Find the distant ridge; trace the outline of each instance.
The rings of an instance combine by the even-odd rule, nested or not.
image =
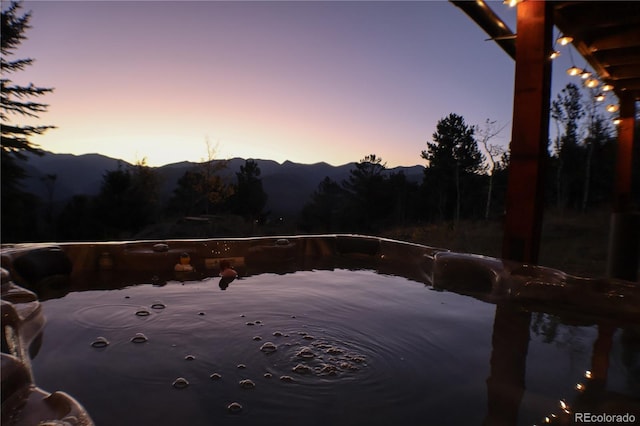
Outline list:
[[[53,174],[57,175],[52,196],[54,202],[59,205],[76,195],[95,195],[99,193],[103,178],[106,172],[122,167],[132,166],[128,162],[98,154],[89,154],[77,155],[46,152],[43,156],[28,154],[28,160],[22,163],[29,177],[24,180],[25,190],[45,199],[49,197],[44,181],[45,176]],[[275,215],[293,215],[299,212],[324,178],[328,177],[337,182],[347,179],[351,171],[355,166],[355,162],[337,166],[333,166],[325,162],[310,164],[295,163],[288,160],[281,164],[272,160],[254,159],[260,168],[263,187],[268,196],[266,209],[271,211]],[[170,198],[178,180],[188,170],[202,163],[183,161],[154,168],[161,179],[161,196],[164,202]],[[419,166],[389,168],[388,173],[403,171],[409,181],[422,181],[424,166]],[[227,162],[227,167],[223,174],[234,183],[236,174],[245,163],[245,159],[233,158],[228,160],[213,160]]]

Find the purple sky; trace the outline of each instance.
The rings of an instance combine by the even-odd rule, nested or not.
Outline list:
[[[424,164],[419,155],[435,130],[438,120],[453,112],[463,116],[469,125],[482,125],[487,118],[508,127],[491,142],[506,145],[510,138],[513,91],[514,63],[472,20],[450,2],[441,1],[385,2],[223,1],[26,1],[23,10],[32,10],[32,28],[15,56],[36,58],[35,65],[13,77],[15,81],[56,88],[54,93],[42,99],[51,106],[39,123],[59,126],[33,141],[48,151],[79,154],[95,152],[133,162],[144,159],[153,166],[186,160],[199,161],[207,158],[207,140],[218,158],[245,157],[309,163],[323,161],[336,165],[356,161],[373,152],[390,166]],[[565,86],[569,57],[566,53],[555,67],[554,92]],[[515,31],[515,11],[499,2],[489,4]],[[575,65],[584,66],[584,60],[574,52]]]

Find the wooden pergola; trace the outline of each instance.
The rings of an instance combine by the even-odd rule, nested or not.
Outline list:
[[[636,104],[640,99],[640,1],[520,1],[517,5],[517,33],[512,32],[484,1],[450,1],[470,17],[515,60],[515,80],[510,163],[506,199],[506,213],[502,254],[504,258],[535,264],[538,259],[542,226],[544,175],[544,164],[549,134],[551,71],[550,55],[553,49],[553,26],[563,34],[573,37],[573,45],[597,73],[601,81],[612,85],[620,103],[620,121],[618,125],[617,156],[615,168],[615,182],[612,191],[612,214],[608,266],[608,276],[633,281],[638,280],[638,259],[640,251],[640,216],[632,202],[632,184],[633,158]]]

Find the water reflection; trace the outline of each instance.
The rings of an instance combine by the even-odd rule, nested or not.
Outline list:
[[[590,368],[584,372],[584,376],[574,387],[574,395],[566,395],[557,401],[557,406],[540,418],[541,424],[564,425],[575,424],[578,413],[621,415],[628,414],[635,416],[636,420],[640,419],[640,399],[634,390],[634,368],[637,375],[640,370],[637,366],[638,350],[640,346],[640,335],[633,325],[621,325],[608,321],[597,324],[597,336],[591,348]],[[536,333],[541,330],[539,316],[532,324],[532,314],[517,306],[503,303],[496,305],[492,339],[492,351],[490,361],[490,374],[487,380],[487,414],[482,425],[489,426],[513,426],[524,423],[518,422],[519,414],[523,414],[521,405],[526,387],[525,380],[531,329]],[[610,389],[607,385],[616,332],[620,332],[620,343],[622,347],[622,361],[629,373],[626,389],[631,395]],[[544,343],[551,343],[558,339],[558,327],[568,321],[557,318],[547,320],[547,327],[543,327]]]
[[[483,424],[487,426],[510,425],[517,425],[519,407],[524,393],[525,383],[526,358],[529,344],[529,328],[531,320],[531,314],[509,304],[497,304],[495,314],[492,341],[492,352],[490,362],[491,369],[487,384],[488,410]]]

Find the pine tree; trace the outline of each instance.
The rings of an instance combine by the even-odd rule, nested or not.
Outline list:
[[[53,91],[53,89],[37,87],[32,82],[27,85],[14,84],[8,76],[33,64],[34,59],[10,59],[22,41],[26,39],[25,31],[30,28],[29,23],[31,13],[19,14],[21,3],[13,0],[6,10],[1,11],[0,26],[1,33],[0,46],[0,116],[1,126],[0,130],[2,197],[1,203],[3,222],[3,240],[22,239],[21,228],[33,234],[33,217],[28,218],[27,211],[32,214],[36,201],[33,196],[25,193],[19,188],[19,181],[25,177],[25,173],[17,160],[25,160],[27,152],[43,155],[41,149],[31,141],[32,137],[43,133],[55,126],[41,125],[22,125],[14,123],[11,119],[17,116],[29,119],[38,119],[40,113],[46,112],[48,105],[32,100]],[[25,238],[33,238],[32,234]]]
[[[23,70],[34,63],[33,58],[9,60],[15,50],[26,37],[23,33],[29,28],[30,12],[18,17],[17,13],[21,6],[19,2],[12,2],[9,8],[1,13],[1,17],[0,64],[2,75],[0,80],[1,88],[1,108],[0,117],[2,122],[1,138],[3,161],[6,153],[23,160],[25,151],[41,154],[39,147],[30,140],[32,136],[41,134],[55,126],[43,125],[39,126],[12,124],[11,115],[15,115],[32,118],[39,118],[40,113],[46,112],[49,105],[32,101],[33,97],[39,97],[53,91],[53,88],[40,88],[31,83],[27,86],[15,84],[7,77],[14,72]]]
[[[427,142],[427,150],[423,150],[421,156],[429,162],[425,172],[425,184],[434,187],[430,189],[436,193],[436,202],[439,208],[441,217],[448,217],[451,211],[457,223],[460,217],[464,183],[472,176],[482,171],[484,158],[478,147],[474,136],[475,128],[466,124],[463,117],[452,113],[437,122],[437,130],[432,136],[433,142]],[[451,201],[450,194],[455,194],[455,202]]]

